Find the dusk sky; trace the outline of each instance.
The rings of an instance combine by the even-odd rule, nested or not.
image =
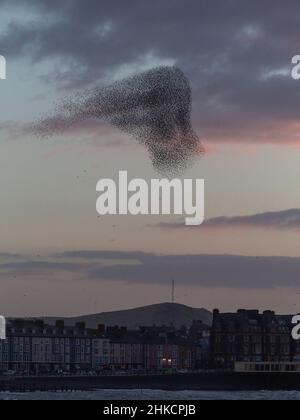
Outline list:
[[[75,315],[122,309],[169,301],[171,280],[176,280],[176,300],[180,303],[209,309],[234,310],[242,308],[272,309],[282,313],[300,312],[300,185],[300,82],[291,78],[292,57],[300,53],[300,3],[296,0],[238,0],[165,0],[161,1],[131,0],[63,0],[0,0],[0,54],[7,58],[7,80],[0,80],[0,166],[1,170],[0,183],[0,313],[9,316]],[[116,178],[119,170],[127,170],[130,177],[149,179],[158,177],[144,148],[135,139],[100,120],[75,124],[66,133],[41,140],[32,133],[31,123],[47,115],[65,97],[104,86],[140,72],[164,65],[179,67],[190,80],[193,98],[192,124],[206,151],[181,177],[186,178],[205,178],[205,202],[206,223],[201,227],[187,228],[176,217],[124,216],[99,218],[96,212],[96,184],[100,178]]]

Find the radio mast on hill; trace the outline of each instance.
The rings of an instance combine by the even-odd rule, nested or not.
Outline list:
[[[171,301],[173,305],[175,302],[175,282],[176,281],[172,280],[172,284],[171,295]]]

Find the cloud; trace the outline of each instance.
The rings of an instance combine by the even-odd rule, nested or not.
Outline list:
[[[300,258],[276,257],[254,257],[234,255],[161,255],[139,252],[92,251],[65,252],[50,256],[39,261],[32,257],[23,258],[27,260],[0,264],[0,278],[6,279],[12,277],[19,278],[37,276],[41,278],[55,277],[59,278],[63,275],[70,274],[68,278],[79,278],[89,281],[100,281],[123,282],[131,284],[153,284],[168,285],[173,278],[179,286],[199,286],[213,288],[263,289],[267,290],[279,287],[292,288],[299,288],[300,284],[299,274],[300,270]]]
[[[206,226],[209,227],[250,227],[266,229],[268,228],[275,229],[300,229],[300,209],[290,209],[290,210],[275,212],[269,212],[246,216],[232,217],[223,217],[211,219],[207,221]]]
[[[5,121],[0,123],[0,134],[5,136],[6,139],[10,140],[22,138],[27,135],[33,134],[32,133],[32,124],[28,123],[21,123],[13,121]]]
[[[276,229],[283,230],[296,230],[300,229],[300,209],[289,209],[289,210],[273,212],[268,212],[245,216],[225,217],[219,217],[206,220],[198,229],[200,230],[207,229],[238,228]],[[156,225],[157,227],[165,229],[177,229],[183,227],[182,220],[174,223],[161,223]]]
[[[250,257],[227,255],[156,255],[148,259],[139,260],[139,263],[135,265],[116,264],[112,266],[106,266],[93,268],[87,272],[89,278],[95,280],[103,278],[110,280],[116,280],[129,283],[162,284],[169,284],[172,278],[180,285],[193,286],[201,286],[213,288],[219,287],[230,288],[257,289],[270,289],[278,287],[295,287],[299,286],[299,281],[300,258],[254,257]]]
[[[3,31],[0,42],[0,51],[10,59],[22,55],[35,63],[46,62],[49,69],[45,79],[56,86],[74,90],[88,87],[147,69],[150,56],[152,66],[175,64],[183,70],[192,83],[193,92],[195,124],[202,136],[213,141],[232,141],[264,143],[300,143],[298,109],[300,101],[300,90],[290,76],[291,58],[298,53],[300,2],[296,0],[287,0],[284,4],[278,0],[253,1],[243,0],[220,1],[168,0],[163,1],[131,0],[129,4],[121,0],[110,1],[106,0],[67,0],[63,2],[42,0],[28,0],[24,2],[16,0],[1,0],[0,5],[8,4],[18,9]],[[29,11],[36,17],[21,24],[15,16],[22,16],[22,10]]]
[[[54,257],[60,259],[82,259],[87,261],[96,260],[121,260],[121,259],[145,261],[146,260],[148,261],[154,258],[154,255],[149,253],[139,252],[114,251],[104,251],[83,250],[81,251],[68,251],[61,253],[55,254]]]

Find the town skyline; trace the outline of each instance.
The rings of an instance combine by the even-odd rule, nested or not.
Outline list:
[[[257,310],[249,310],[241,309],[234,313],[223,313],[215,309],[211,320],[207,324],[201,319],[195,319],[187,324],[177,325],[164,323],[160,324],[142,324],[133,329],[123,325],[108,325],[100,323],[92,327],[82,320],[69,324],[64,320],[53,320],[49,322],[43,319],[35,320],[15,319],[8,322],[6,328],[7,336],[0,341],[0,372],[7,372],[14,376],[28,376],[42,377],[46,375],[63,376],[120,376],[124,372],[130,377],[137,375],[170,375],[207,372],[218,369],[229,372],[271,372],[299,372],[299,339],[294,339],[293,330],[294,321],[292,316],[277,315],[274,311],[267,310],[261,313]],[[299,328],[297,325],[297,338]]]

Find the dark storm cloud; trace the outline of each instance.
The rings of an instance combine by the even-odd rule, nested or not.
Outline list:
[[[52,256],[47,260],[37,261],[28,257],[26,261],[0,264],[0,277],[6,279],[12,276],[22,279],[22,276],[32,276],[37,275],[42,278],[48,276],[60,278],[63,272],[75,277],[79,276],[87,281],[113,281],[137,284],[169,284],[172,279],[176,281],[178,285],[197,286],[216,288],[265,289],[270,289],[278,287],[299,288],[300,284],[300,258],[276,257],[254,257],[227,255],[158,255],[149,253],[135,252],[93,251],[78,251],[76,252],[67,252]]]
[[[145,0],[115,1],[101,0],[68,0],[62,1],[30,0],[23,1],[10,0],[9,4],[18,4],[35,11],[37,17],[32,23],[20,25],[12,22],[0,40],[0,50],[8,56],[19,56],[22,52],[31,56],[34,63],[49,58],[64,65],[61,69],[47,75],[49,80],[72,89],[90,85],[122,71],[124,64],[134,68],[148,53],[159,59],[169,58],[174,60],[192,82],[195,106],[195,121],[203,136],[213,139],[272,142],[289,141],[300,141],[290,130],[288,125],[298,120],[298,105],[300,101],[300,85],[289,76],[291,57],[299,53],[300,28],[299,24],[300,4],[298,0],[288,0],[284,2],[277,0],[229,0],[225,2],[221,0],[184,0],[149,1]]]
[[[266,229],[277,229],[296,230],[300,229],[300,209],[289,209],[289,210],[274,212],[268,212],[245,216],[227,217],[219,217],[206,220],[199,228],[199,230],[207,228],[232,228],[236,227],[239,228],[248,227]],[[182,229],[182,220],[174,223],[162,223],[155,225],[160,228],[171,229]]]

